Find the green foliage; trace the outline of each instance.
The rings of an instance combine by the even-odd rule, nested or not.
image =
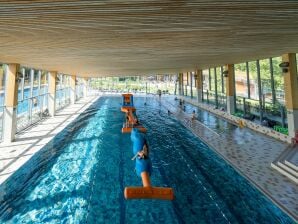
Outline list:
[[[276,125],[275,127],[274,125],[274,130],[283,134],[288,135],[288,128],[284,128],[278,125]]]
[[[268,59],[262,59],[264,60],[259,60],[260,70],[260,74],[262,82],[262,87],[264,90],[271,91],[271,83],[270,64],[270,60]],[[279,64],[282,62],[281,57],[272,58],[273,78],[274,80],[275,89],[282,90],[284,89],[284,80],[281,69],[280,70]],[[256,84],[257,82],[257,70],[256,61],[252,61],[248,63],[249,73],[250,79],[255,81]],[[239,64],[235,64],[235,72],[239,71],[245,73],[246,73],[246,63],[241,63]]]
[[[175,85],[174,81],[168,81],[166,82],[162,81],[158,81],[154,79],[156,81],[151,81],[146,78],[148,77],[143,77],[135,76],[133,77],[110,77],[94,78],[90,80],[90,87],[94,89],[110,91],[127,92],[135,91],[140,92],[146,92],[146,82],[147,84],[147,93],[156,93],[159,88],[164,93],[168,93],[173,94],[175,89]]]
[[[265,79],[270,79],[270,64],[269,59],[262,59],[264,60],[259,60],[261,77],[262,76],[262,74]],[[279,69],[279,65],[281,62],[281,57],[274,57],[276,58],[272,58],[273,74],[281,76],[282,73],[280,67]],[[249,71],[253,76],[253,78],[256,78],[257,70],[256,61],[252,61],[248,63],[249,65]],[[239,64],[235,64],[235,70],[239,70],[243,72],[246,72],[246,63],[241,63]]]
[[[236,112],[231,115],[233,115],[237,117],[243,118],[244,114],[241,112]]]

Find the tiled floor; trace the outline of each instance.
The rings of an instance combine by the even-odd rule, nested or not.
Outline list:
[[[46,144],[58,133],[65,127],[70,123],[82,112],[94,102],[98,97],[87,97],[89,98],[82,99],[73,104],[58,112],[55,117],[49,118],[26,130],[17,135],[16,140],[12,143],[4,145],[4,143],[0,144],[0,184],[2,183],[12,174],[27,161],[31,158],[33,154],[39,150]]]
[[[223,132],[208,128],[208,124],[204,124],[196,120],[191,122],[191,116],[182,111],[181,109],[173,104],[173,98],[163,98],[162,103],[175,116],[183,122],[185,126],[189,128],[194,134],[198,136],[206,143],[214,149],[240,172],[262,191],[269,196],[272,200],[286,211],[298,221],[298,186],[269,166],[274,159],[280,155],[283,150],[287,147],[287,144],[251,130],[247,128],[240,128],[236,127],[232,130],[228,130]]]

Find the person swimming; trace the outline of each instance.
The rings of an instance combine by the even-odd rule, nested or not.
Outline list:
[[[192,118],[190,119],[195,120],[195,110],[193,110],[192,114]]]
[[[145,159],[149,158],[149,147],[147,143],[147,142],[146,138],[142,149],[142,150],[138,152],[138,158],[141,159]]]

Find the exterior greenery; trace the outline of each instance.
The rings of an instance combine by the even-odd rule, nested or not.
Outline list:
[[[166,94],[174,94],[175,92],[176,75],[156,75],[154,76],[144,76],[122,77],[113,77],[91,78],[89,84],[92,89],[96,89],[101,91],[122,92],[132,92],[147,93],[151,93],[156,94],[159,89]]]
[[[278,126],[275,129],[284,133],[287,126],[284,92],[284,80],[281,68],[278,66],[282,61],[282,57],[275,57],[260,60],[241,63],[234,65],[235,77],[235,100],[236,116],[242,117],[248,119],[261,123],[267,124],[271,127]],[[225,86],[226,85],[223,73],[223,67],[216,67],[203,70],[203,101],[207,103],[212,104],[219,108],[226,108],[226,99],[225,95],[226,91]]]
[[[276,57],[272,58],[272,69],[274,85],[275,91],[277,95],[281,95],[283,96],[278,98],[283,98],[284,96],[284,80],[282,74],[282,72],[279,66],[281,62],[281,57]],[[270,60],[270,59],[259,60],[261,79],[262,83],[261,84],[263,93],[272,91],[271,75]],[[257,67],[255,62],[250,62],[249,65],[249,78],[257,83]],[[244,73],[245,71],[245,74],[247,70],[246,66],[246,63],[241,63],[239,64],[235,64],[235,71],[239,70],[240,71]],[[282,100],[283,104],[284,100]]]

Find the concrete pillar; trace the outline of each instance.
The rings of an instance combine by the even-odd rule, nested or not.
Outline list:
[[[235,81],[234,66],[233,64],[229,64],[225,66],[225,70],[228,71],[226,79],[226,88],[227,106],[227,111],[230,115],[231,114],[235,113]]]
[[[182,73],[179,73],[178,78],[178,95],[181,96],[182,94],[182,84],[183,86],[182,81]]]
[[[17,113],[18,91],[18,78],[19,64],[10,64],[6,66],[6,89],[5,104],[6,106],[4,112],[4,119],[3,142],[8,143],[12,142],[15,138],[17,121]]]
[[[56,100],[56,88],[57,76],[57,72],[55,71],[51,71],[53,72],[49,72],[49,97],[48,101],[49,113],[52,117],[53,116],[55,115],[56,107],[55,98]]]
[[[197,70],[195,75],[196,85],[197,90],[198,102],[201,103],[202,101],[203,84],[203,79],[202,70]]]
[[[184,96],[185,95],[184,86],[184,73],[181,73],[181,95]]]
[[[71,75],[70,78],[70,100],[71,104],[74,104],[76,100],[76,77],[75,75]]]
[[[190,82],[190,92],[191,100],[193,97],[193,87],[192,89],[193,81],[192,83],[193,77],[193,72],[189,72],[189,74],[190,78],[189,76]]]
[[[90,79],[86,78],[83,78],[83,96],[84,98],[87,97],[88,89],[88,80]]]
[[[288,128],[289,136],[291,137],[295,137],[295,132],[298,131],[298,83],[297,68],[296,55],[293,53],[290,53],[282,55],[282,61],[284,62],[288,62],[289,64],[288,71],[283,73],[284,77],[285,93],[285,103],[287,111]]]

